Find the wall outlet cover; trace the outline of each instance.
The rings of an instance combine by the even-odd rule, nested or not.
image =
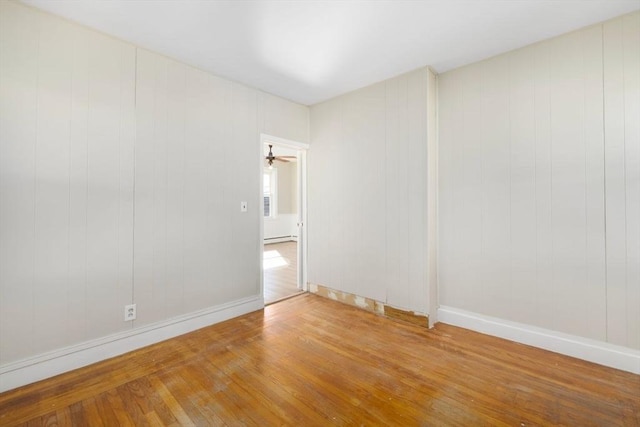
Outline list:
[[[129,304],[131,305],[126,305],[124,311],[124,321],[131,321],[136,319],[136,304]]]

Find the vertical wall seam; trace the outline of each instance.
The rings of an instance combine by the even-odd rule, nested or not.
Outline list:
[[[434,156],[434,170],[432,176],[436,177],[433,188],[434,194],[433,200],[435,205],[433,209],[434,215],[434,225],[435,233],[434,237],[435,259],[432,264],[436,268],[433,276],[434,282],[430,284],[435,288],[430,292],[430,296],[434,294],[435,298],[429,302],[431,302],[429,309],[434,308],[434,313],[429,312],[430,318],[433,319],[433,325],[437,320],[437,310],[439,306],[440,292],[439,277],[440,279],[440,241],[439,218],[440,207],[439,202],[440,198],[439,187],[440,144],[440,116],[439,95],[440,79],[439,74],[434,73],[434,91],[433,95],[434,119],[434,137],[435,137],[433,154]],[[482,226],[481,228],[481,237],[482,235]],[[481,184],[482,182],[482,174],[481,176]]]
[[[586,79],[587,74],[586,53],[586,38],[584,35],[581,40],[582,68],[582,89],[583,93],[582,100],[582,133],[584,156],[583,167],[584,165],[584,189],[583,187],[585,220],[584,235],[585,240],[584,245],[584,262],[585,268],[583,272],[584,276],[584,285],[588,290],[589,286],[589,218],[588,199],[589,195],[588,188],[588,154],[587,131],[587,96]],[[592,315],[587,317],[592,320]]]
[[[182,312],[185,306],[184,301],[185,297],[184,292],[185,285],[184,281],[185,265],[185,207],[186,175],[186,159],[187,147],[186,138],[187,140],[186,123],[187,101],[188,97],[187,70],[183,68],[183,83],[182,92],[183,96],[182,113],[182,149],[183,153],[182,164],[182,190],[181,194],[182,204],[182,229],[181,262],[181,290],[180,294],[181,298],[181,304],[180,311]],[[224,202],[224,192],[221,198]]]
[[[408,256],[407,271],[407,283],[405,283],[405,290],[404,294],[410,299],[412,281],[411,268],[412,264],[411,251],[411,221],[407,220],[405,224],[407,228],[407,234],[406,247]],[[405,99],[406,117],[407,124],[406,125],[406,134],[404,136],[410,145],[411,122],[409,118],[410,106],[409,98],[411,92],[409,82],[409,76],[404,79],[406,85],[405,90],[406,95]],[[408,190],[407,195],[407,201],[410,207],[411,205],[411,194]],[[411,168],[408,168],[407,175],[407,180],[411,175]],[[410,217],[410,209],[407,215],[408,220]]]
[[[480,290],[480,294],[478,303],[482,305],[486,298],[487,293],[486,289],[487,287],[485,269],[485,209],[484,207],[486,198],[485,188],[485,133],[482,124],[482,106],[484,102],[484,68],[487,65],[482,65],[479,74],[480,112],[481,125],[479,130],[480,154],[480,193],[481,197],[480,204],[480,246],[479,250],[480,264],[480,272],[479,276]]]
[[[36,115],[35,138],[33,152],[33,236],[32,240],[33,244],[31,280],[31,323],[28,328],[31,330],[29,344],[30,348],[34,347],[35,322],[36,292],[35,293],[36,279],[37,251],[36,247],[37,237],[36,233],[37,231],[36,219],[37,215],[37,184],[38,180],[37,165],[37,158],[39,137],[40,107],[40,59],[42,31],[41,14],[37,15],[37,37],[36,62],[35,66],[36,70]]]
[[[123,145],[122,134],[123,121],[125,118],[123,112],[123,69],[125,49],[121,47],[118,52],[119,53],[118,74],[119,89],[118,98],[119,115],[117,135],[117,152],[118,170],[117,177],[118,181],[117,214],[116,239],[117,243],[116,248],[116,277],[117,289],[116,302],[121,292],[120,288],[123,284],[123,280],[121,270],[121,244],[122,246],[121,237],[122,228],[121,219],[122,205],[123,189],[122,180],[123,176],[122,171],[122,143]]]
[[[384,301],[387,305],[389,302],[388,294],[389,292],[388,287],[389,285],[387,280],[389,276],[388,263],[389,248],[388,245],[388,190],[389,181],[387,163],[385,160],[384,165],[385,191],[384,197],[385,203],[385,223],[384,236],[385,258],[384,256],[385,263],[384,270],[385,280],[383,281],[384,285]],[[384,86],[385,90],[384,103],[384,110],[385,116],[384,127],[384,154],[388,153],[388,137],[389,139],[388,130],[388,87],[389,83],[385,81]]]
[[[509,157],[509,191],[508,198],[509,220],[508,228],[509,240],[509,300],[512,305],[514,302],[514,286],[513,279],[514,273],[513,238],[512,226],[513,220],[513,201],[512,197],[513,187],[513,148],[512,137],[513,128],[512,123],[511,92],[512,88],[511,86],[513,75],[513,71],[512,67],[513,63],[513,54],[509,53],[507,57],[508,61],[507,70],[508,75],[507,82],[507,110]]]
[[[138,92],[138,55],[139,47],[134,47],[134,89],[133,128],[133,149],[132,204],[132,234],[131,236],[132,252],[131,285],[131,304],[135,303],[135,273],[136,261],[135,257],[136,253],[136,241],[135,237],[136,233],[136,197],[137,177],[136,173],[137,157],[138,121],[138,108],[137,104]],[[135,320],[131,322],[132,329],[135,322]]]
[[[75,47],[76,43],[74,39],[71,39],[70,48],[71,70],[69,80],[69,98],[68,149],[68,202],[67,225],[67,280],[66,278],[67,290],[66,305],[67,309],[65,315],[69,322],[69,313],[71,313],[70,301],[71,265],[71,207],[72,201],[71,194],[72,170],[73,126],[73,88],[75,65]]]
[[[605,269],[605,290],[604,294],[605,298],[605,341],[609,342],[609,306],[608,295],[609,291],[608,286],[608,245],[607,222],[607,210],[608,205],[607,188],[607,127],[606,101],[607,93],[605,89],[606,70],[605,63],[605,25],[601,23],[601,49],[602,59],[601,63],[602,71],[602,87],[603,135],[603,178],[604,216],[604,247]]]
[[[622,120],[623,142],[622,152],[623,154],[623,167],[624,209],[624,263],[625,299],[626,302],[624,306],[625,312],[625,344],[627,343],[629,331],[626,326],[629,318],[629,306],[628,299],[629,295],[628,270],[628,262],[629,258],[628,245],[628,208],[627,177],[627,155],[626,144],[627,138],[626,115],[626,90],[625,85],[626,81],[625,74],[626,65],[625,56],[625,18],[619,18],[621,23],[621,33],[622,75]]]
[[[424,298],[422,305],[419,309],[428,314],[429,312],[429,288],[428,277],[430,269],[428,256],[429,252],[429,198],[430,194],[429,185],[429,175],[430,171],[429,162],[429,144],[428,126],[430,110],[429,105],[429,71],[426,67],[421,74],[423,83],[422,95],[423,95],[421,106],[422,104],[423,111],[421,123],[422,154],[421,159],[423,167],[423,186],[421,206],[423,227],[422,234],[423,237],[421,258],[425,261],[422,270],[422,298]]]
[[[229,106],[230,118],[229,123],[230,131],[229,140],[233,146],[235,144],[235,102],[234,83],[230,83],[228,87],[229,87]],[[234,241],[233,237],[236,232],[235,227],[236,223],[233,219],[234,217],[232,213],[230,224],[231,223],[229,239],[230,237],[230,242]],[[232,269],[230,273],[229,281],[235,289],[237,282],[237,277]],[[234,269],[237,269],[236,263],[233,264]],[[265,220],[262,217],[261,220]],[[228,203],[231,205],[231,202]],[[233,212],[233,209],[230,210]]]
[[[539,301],[540,297],[539,282],[539,222],[538,213],[539,209],[538,202],[538,144],[539,140],[537,114],[537,105],[536,100],[538,92],[537,78],[538,52],[540,45],[533,49],[533,59],[532,88],[533,94],[532,98],[533,124],[533,148],[534,153],[533,164],[534,180],[533,184],[534,190],[535,228],[535,288],[534,293],[536,297],[534,303],[535,305],[534,310],[538,315],[537,323],[542,324],[539,314]]]
[[[155,235],[157,224],[157,187],[156,183],[157,167],[157,151],[155,142],[158,138],[157,120],[158,108],[157,104],[158,92],[158,57],[154,55],[153,60],[152,76],[153,92],[152,96],[153,100],[151,111],[152,135],[151,142],[146,144],[149,148],[151,164],[151,204],[151,228],[152,230],[151,237],[146,236],[151,242],[151,271],[149,283],[149,289],[148,300],[155,305],[155,300],[157,284],[156,279],[157,248],[155,242]]]
[[[165,160],[164,180],[164,244],[162,270],[164,297],[162,303],[163,307],[159,307],[163,311],[163,317],[165,317],[168,309],[167,305],[168,299],[167,295],[169,292],[170,284],[167,265],[168,263],[168,232],[169,178],[169,148],[171,144],[169,128],[169,105],[171,104],[169,87],[170,73],[170,61],[164,61],[164,84],[165,96],[164,115],[165,117],[163,130],[164,132],[164,162]]]
[[[2,28],[0,26],[0,96],[3,92],[4,82],[3,75],[3,61],[2,61],[4,49],[1,47],[4,45],[3,40],[4,40]],[[2,239],[2,233],[1,233],[3,221],[2,208],[2,202],[3,198],[0,192],[0,239]],[[3,317],[0,313],[0,342],[3,342]],[[4,270],[4,257],[2,256],[4,252],[0,249],[0,272],[5,271]],[[4,294],[4,287],[2,279],[2,274],[0,273],[0,294]],[[3,133],[0,126],[0,156],[2,153],[2,147]],[[4,351],[0,345],[0,365],[3,365],[3,357]],[[0,173],[0,188],[3,188],[3,174]],[[2,11],[0,10],[0,23],[2,23]],[[5,7],[0,2],[0,9]],[[0,301],[0,308],[2,307],[2,303]]]
[[[90,115],[91,111],[90,104],[90,53],[87,43],[86,52],[86,115],[85,120],[86,120],[84,144],[85,152],[85,177],[84,223],[84,272],[83,289],[84,313],[83,338],[87,338],[88,312],[89,304],[87,303],[88,293],[88,232],[89,194],[89,137]]]
[[[549,158],[549,220],[551,240],[550,268],[551,278],[551,287],[553,296],[555,302],[557,293],[555,283],[555,249],[554,226],[554,168],[553,145],[553,135],[552,92],[552,87],[553,83],[551,65],[553,57],[552,45],[549,45],[549,50],[547,60],[549,66],[548,75],[548,116],[549,130],[548,134]],[[556,308],[555,304],[551,304],[551,318],[549,322],[555,328]]]

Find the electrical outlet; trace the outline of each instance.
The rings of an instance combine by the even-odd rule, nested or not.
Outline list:
[[[136,319],[136,304],[130,304],[132,305],[127,305],[125,306],[124,315],[124,321],[131,321]]]

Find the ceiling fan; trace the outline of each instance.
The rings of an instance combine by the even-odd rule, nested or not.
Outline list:
[[[273,145],[269,144],[269,154],[264,158],[268,161],[269,167],[272,167],[273,163],[274,160],[284,162],[289,162],[292,160],[286,160],[289,159],[295,159],[298,157],[294,156],[274,156],[272,152],[272,146]]]

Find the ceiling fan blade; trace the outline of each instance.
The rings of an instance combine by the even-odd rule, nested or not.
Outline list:
[[[280,158],[286,158],[297,159],[297,156],[277,156]]]
[[[275,160],[282,162],[290,162],[290,160],[287,160],[280,157],[275,157]]]

